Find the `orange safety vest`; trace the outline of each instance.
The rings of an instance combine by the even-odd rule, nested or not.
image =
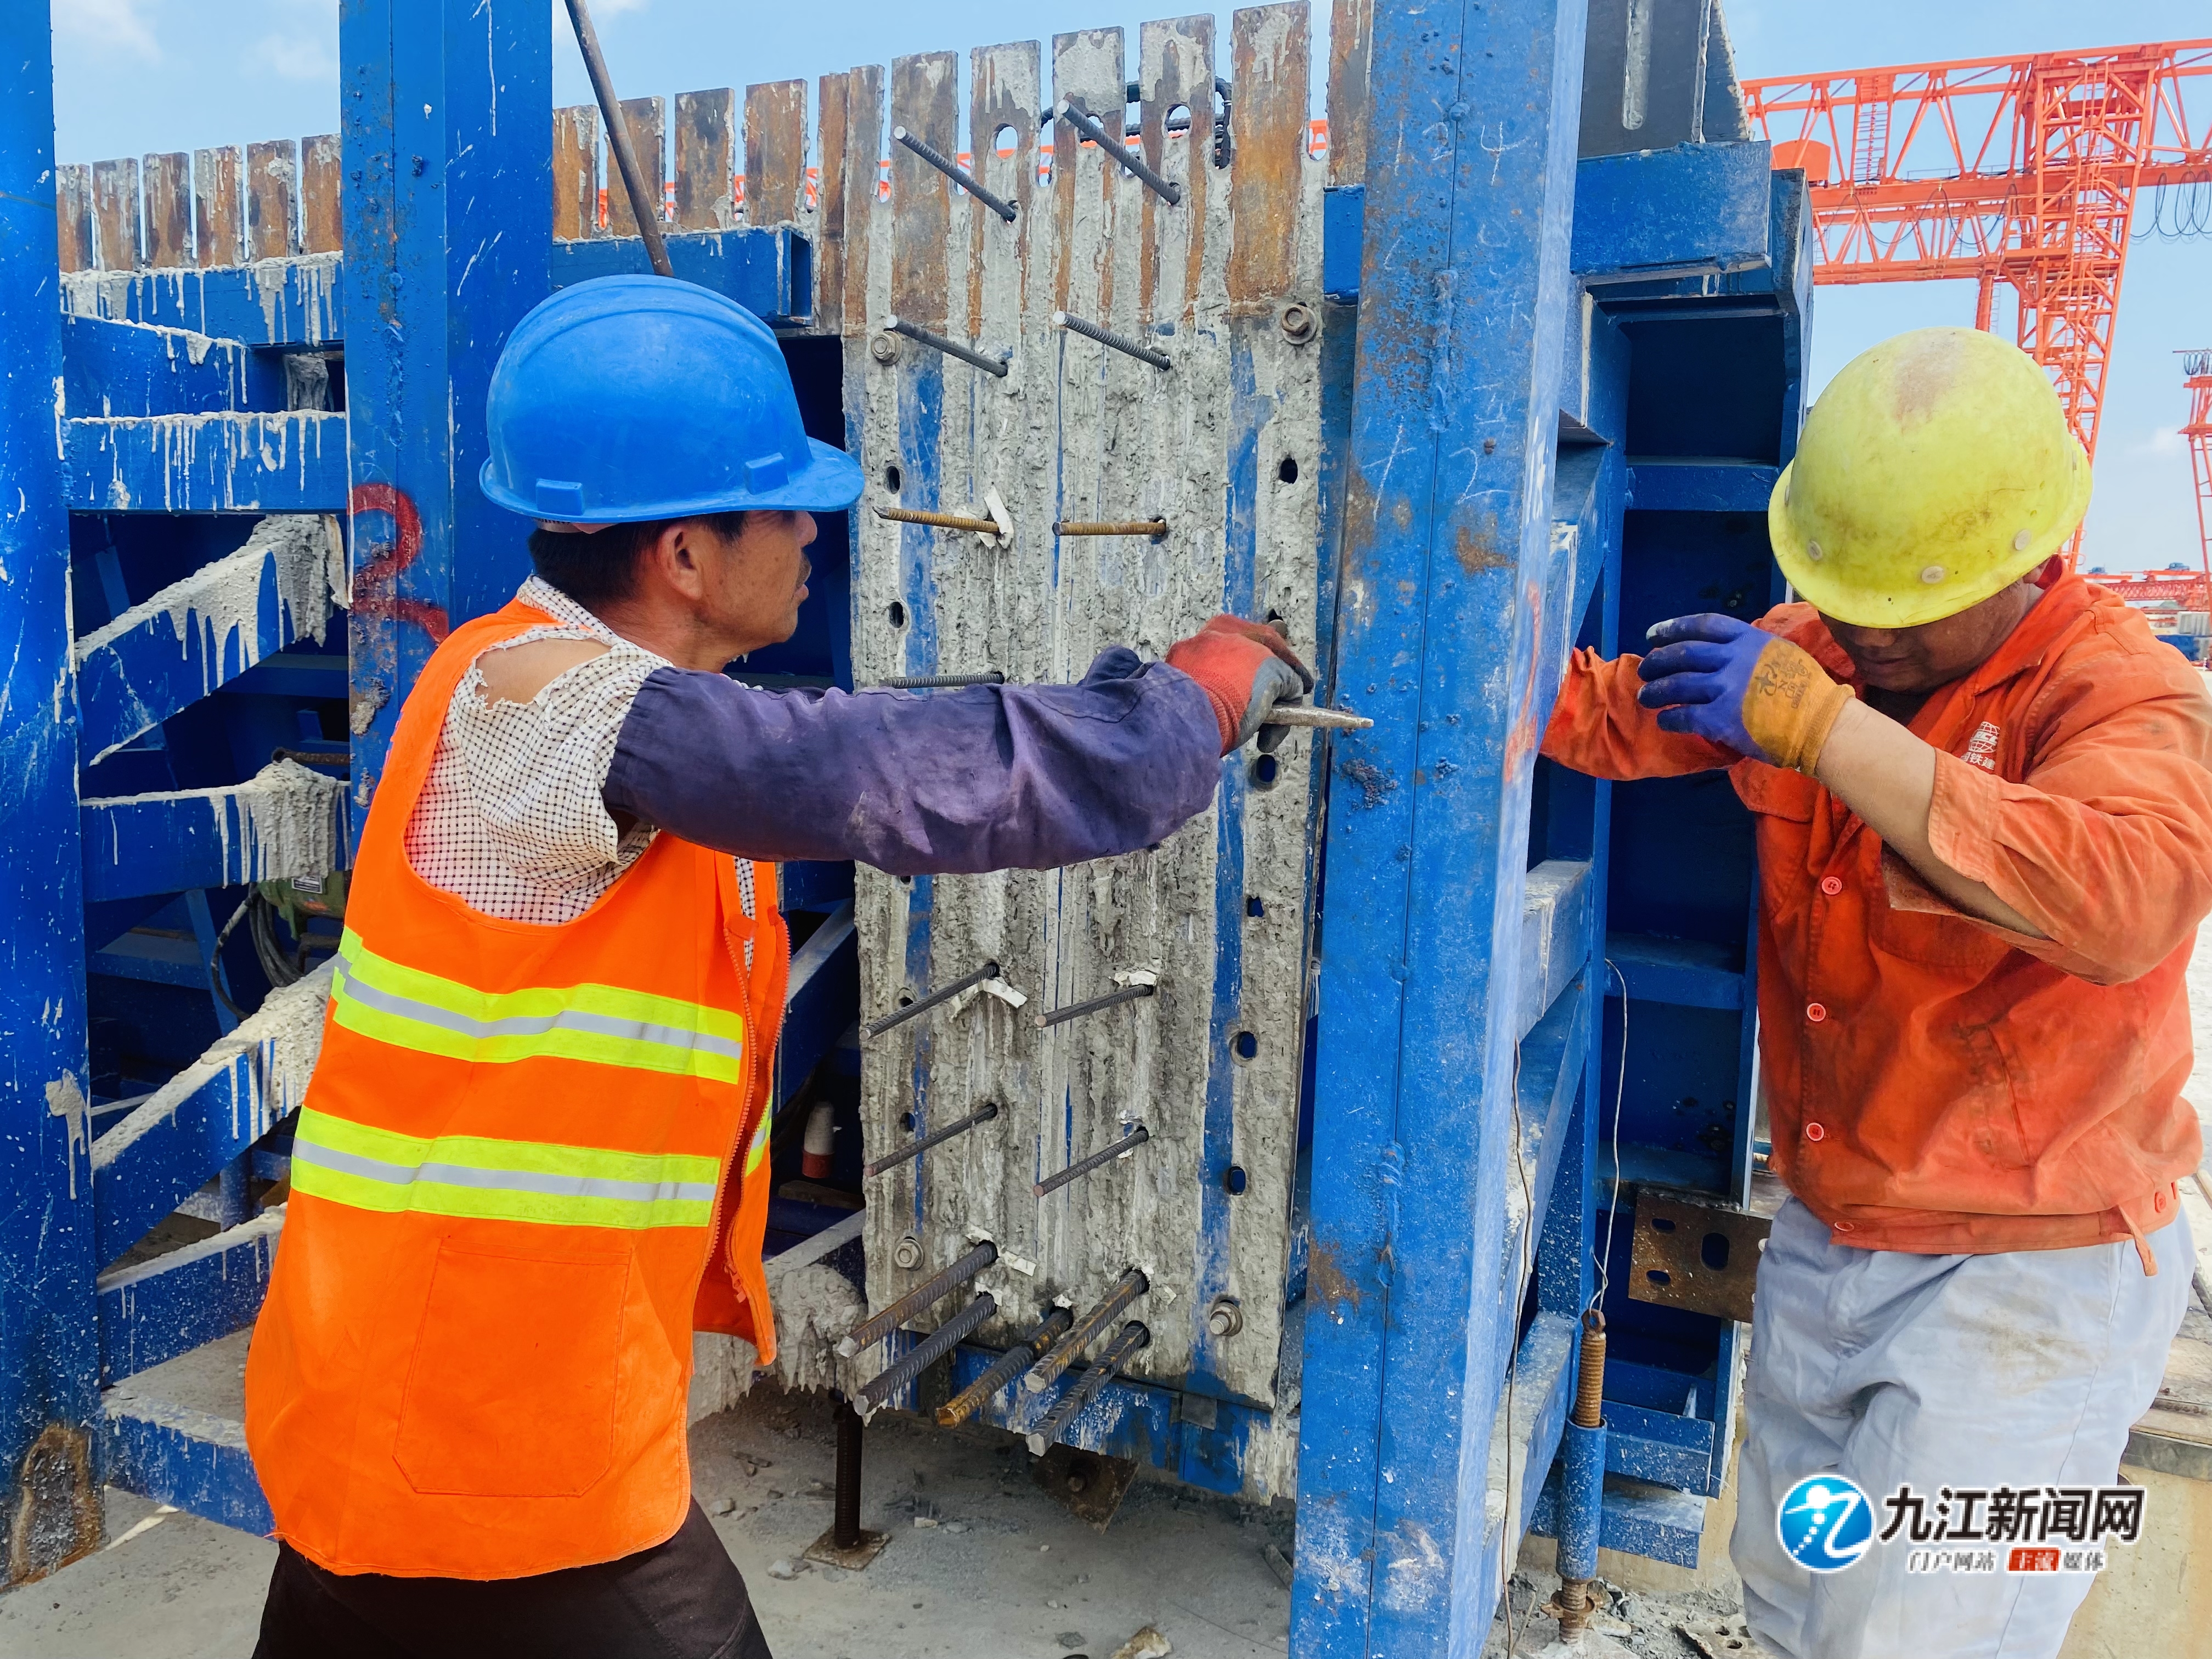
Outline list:
[[[679,1528],[690,1499],[685,1410],[695,1328],[743,1335],[770,1360],[775,1340],[761,1257],[770,1187],[769,1090],[790,957],[771,865],[755,865],[755,918],[745,915],[733,860],[663,832],[589,912],[557,927],[489,918],[416,875],[402,846],[457,685],[482,650],[552,619],[519,602],[457,629],[431,659],[403,711],[362,841],[320,1054],[296,1127],[287,1222],[246,1368],[246,1439],[280,1537],[329,1571],[492,1580],[607,1561],[664,1542]]]

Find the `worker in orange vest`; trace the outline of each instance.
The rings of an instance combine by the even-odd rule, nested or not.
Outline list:
[[[264,1658],[514,1654],[761,1659],[769,1652],[741,1577],[690,1493],[685,1407],[695,1328],[740,1335],[770,1361],[777,1342],[761,1260],[769,1190],[770,1075],[790,957],[772,860],[861,858],[902,873],[1058,866],[1153,845],[1211,803],[1223,758],[1313,682],[1273,629],[1220,617],[1153,662],[1115,647],[1074,686],[980,686],[943,695],[758,690],[725,676],[726,664],[793,633],[818,512],[847,508],[861,489],[853,459],[807,435],[775,336],[732,301],[683,282],[616,277],[570,287],[533,309],[506,343],[488,395],[487,495],[534,519],[533,575],[503,610],[459,627],[432,656],[404,707],[360,843],[319,1060],[295,1127],[288,1221],[246,1368],[246,1436],[281,1541],[257,1651]]]
[[[2014,347],[1969,329],[1904,334],[1854,359],[1820,398],[1771,498],[1771,543],[1798,596],[1753,624],[1717,614],[1659,623],[1645,657],[1576,656],[1543,750],[1577,769],[1621,780],[1727,768],[1758,829],[1759,1049],[1775,1170],[1790,1188],[1759,1265],[1733,1554],[1753,1634],[1790,1659],[2055,1655],[2094,1573],[2096,1547],[2132,1542],[2126,1492],[2112,1487],[2130,1426],[2154,1400],[2191,1284],[2192,1246],[2175,1189],[2203,1156],[2197,1119],[2180,1091],[2192,1065],[2185,975],[2197,924],[2212,906],[2212,713],[2199,674],[2117,598],[2066,571],[2057,555],[2086,511],[2091,472],[2042,371]],[[2015,1546],[2054,1547],[2013,1571]]]

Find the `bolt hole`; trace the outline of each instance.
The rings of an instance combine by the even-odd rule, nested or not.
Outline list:
[[[1261,918],[1266,915],[1264,900],[1257,896],[1248,896],[1246,902],[1246,913],[1249,918]]]
[[[900,1121],[902,1131],[912,1133],[916,1126],[915,1115],[911,1111],[907,1111],[901,1114]]]
[[[1234,1052],[1238,1058],[1248,1061],[1255,1059],[1259,1049],[1258,1040],[1255,1033],[1248,1030],[1237,1033],[1233,1041]]]
[[[1655,1231],[1663,1233],[1672,1233],[1675,1229],[1675,1224],[1672,1219],[1662,1217],[1653,1218],[1652,1224]]]
[[[1278,472],[1279,480],[1285,484],[1292,484],[1297,482],[1299,472],[1298,465],[1294,457],[1285,456],[1279,464]]]
[[[903,629],[907,623],[907,612],[902,602],[894,601],[887,608],[887,617],[890,625],[896,629]]]
[[[1726,1235],[1717,1232],[1709,1232],[1703,1238],[1700,1247],[1700,1258],[1707,1267],[1717,1272],[1726,1269],[1730,1254],[1730,1243]]]
[[[1279,768],[1277,757],[1272,755],[1261,755],[1254,763],[1250,771],[1251,780],[1255,787],[1264,790],[1274,787],[1279,778]]]
[[[883,476],[884,487],[896,495],[902,489],[902,477],[900,467],[894,463],[884,466]]]
[[[1646,1276],[1649,1282],[1656,1286],[1664,1287],[1671,1283],[1671,1274],[1665,1270],[1660,1269],[1647,1270]]]
[[[1015,128],[1010,125],[1002,125],[995,131],[993,140],[993,149],[997,154],[1012,155],[1018,146],[1018,136]]]
[[[1227,1193],[1231,1195],[1242,1195],[1247,1189],[1249,1182],[1247,1173],[1242,1166],[1231,1165],[1224,1172],[1224,1185]]]

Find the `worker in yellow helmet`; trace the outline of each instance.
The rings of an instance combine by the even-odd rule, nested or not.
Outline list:
[[[1644,658],[1578,653],[1564,685],[1544,752],[1580,770],[1620,780],[1725,768],[1756,821],[1761,884],[1758,964],[1762,1075],[1775,1170],[1790,1188],[1759,1267],[1734,1553],[1753,1633],[1791,1659],[2056,1655],[2103,1547],[2132,1540],[2141,1504],[2114,1483],[2130,1425],[2151,1405],[2190,1291],[2193,1249],[2175,1191],[2203,1155],[2197,1118],[2180,1092],[2192,1063],[2185,973],[2197,924],[2212,903],[2212,710],[2200,675],[2118,599],[2066,570],[2058,554],[2087,510],[2091,471],[2041,370],[2014,347],[1969,329],[1929,329],[1899,336],[1854,359],[1820,398],[1770,502],[1771,545],[1799,599],[1753,623],[1716,613],[1660,622]],[[2054,1571],[2009,1571],[2018,1546],[2049,1547]]]

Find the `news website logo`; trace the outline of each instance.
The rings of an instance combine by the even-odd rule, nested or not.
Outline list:
[[[1874,1531],[1872,1508],[1865,1492],[1849,1479],[1832,1473],[1802,1479],[1784,1493],[1778,1508],[1777,1523],[1780,1543],[1793,1559],[1814,1572],[1838,1572],[1856,1562],[1872,1544]]]
[[[2145,1493],[2142,1488],[2124,1484],[2100,1487],[1941,1487],[1930,1495],[1903,1485],[1884,1501],[1887,1519],[1879,1536],[1884,1545],[1900,1538],[1913,1547],[1906,1558],[1909,1573],[2094,1573],[2108,1565],[2107,1540],[2133,1544],[2141,1537]]]

